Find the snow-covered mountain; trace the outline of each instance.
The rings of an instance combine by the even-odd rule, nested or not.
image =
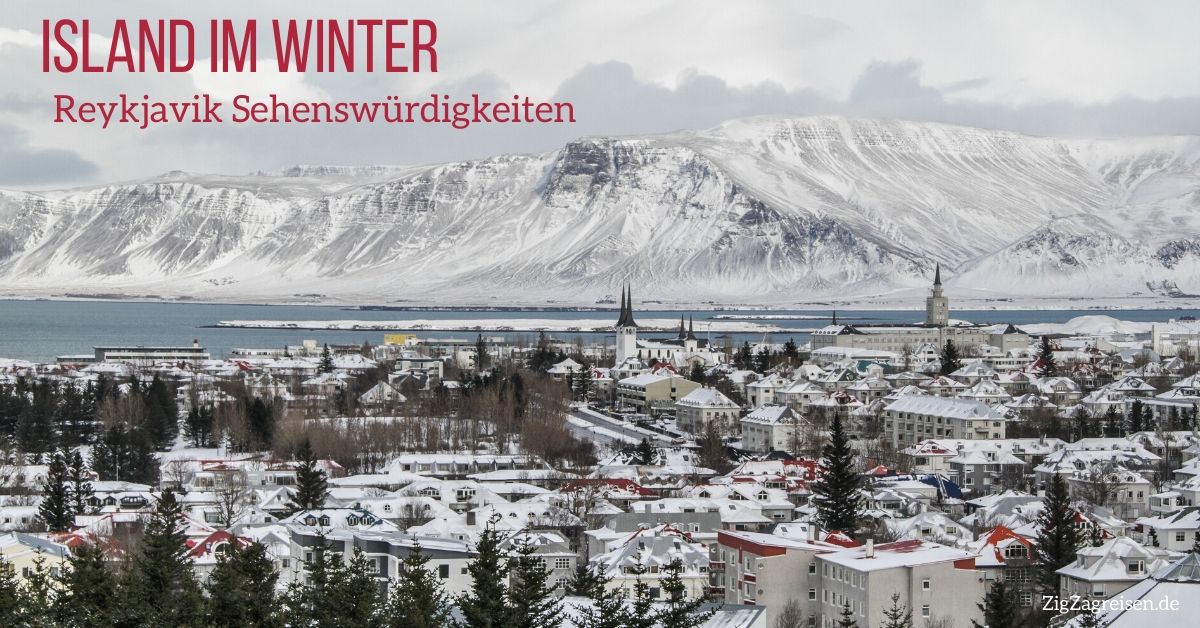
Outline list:
[[[47,192],[0,192],[0,294],[45,295],[92,293],[272,301],[317,294],[332,300],[368,302],[585,303],[616,293],[621,282],[632,282],[638,297],[684,302],[796,303],[831,297],[921,294],[936,262],[944,266],[950,289],[983,296],[1098,296],[1200,294],[1200,138],[1186,137],[1097,140],[1040,138],[999,131],[898,121],[813,117],[739,119],[705,131],[641,137],[580,139],[547,154],[517,155],[422,167],[300,167],[243,177],[170,174],[144,181]]]

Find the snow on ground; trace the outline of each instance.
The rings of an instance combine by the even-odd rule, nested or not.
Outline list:
[[[601,319],[490,318],[484,319],[412,319],[388,321],[370,320],[320,320],[298,321],[274,320],[237,320],[219,321],[218,327],[273,329],[401,331],[515,331],[582,332],[611,331],[614,319],[609,317]],[[800,329],[762,323],[742,321],[717,320],[696,323],[695,333],[740,333],[811,332],[812,328]],[[639,327],[646,331],[676,332],[679,326],[679,319],[647,319],[638,321]]]

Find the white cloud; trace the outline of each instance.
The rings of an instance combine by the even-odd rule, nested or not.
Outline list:
[[[307,82],[305,73],[297,72],[280,72],[274,59],[258,58],[257,69],[254,73],[210,72],[211,58],[197,59],[195,66],[189,73],[198,92],[212,94],[216,99],[231,100],[239,94],[247,94],[255,98],[262,98],[275,93],[280,99],[300,101],[326,101],[331,97],[322,89]]]

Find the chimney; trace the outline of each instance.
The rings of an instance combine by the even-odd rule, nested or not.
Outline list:
[[[816,524],[810,521],[807,525],[807,540],[810,542],[815,542],[817,538],[817,531]]]
[[[874,558],[874,538],[867,538],[865,546],[865,551],[864,558]]]
[[[200,348],[200,344],[198,340],[199,339],[193,339],[193,343],[192,344],[193,348]]]

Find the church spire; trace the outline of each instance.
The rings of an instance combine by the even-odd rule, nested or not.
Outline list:
[[[619,319],[616,324],[617,327],[637,327],[633,317],[631,289],[627,286],[623,288],[621,309]]]
[[[934,286],[939,288],[942,284],[940,273],[940,263],[936,263],[935,271]]]
[[[693,317],[689,316],[686,340],[696,340],[694,333],[694,322]]]
[[[678,333],[678,339],[683,339],[686,337],[685,318],[682,313],[681,316]]]

